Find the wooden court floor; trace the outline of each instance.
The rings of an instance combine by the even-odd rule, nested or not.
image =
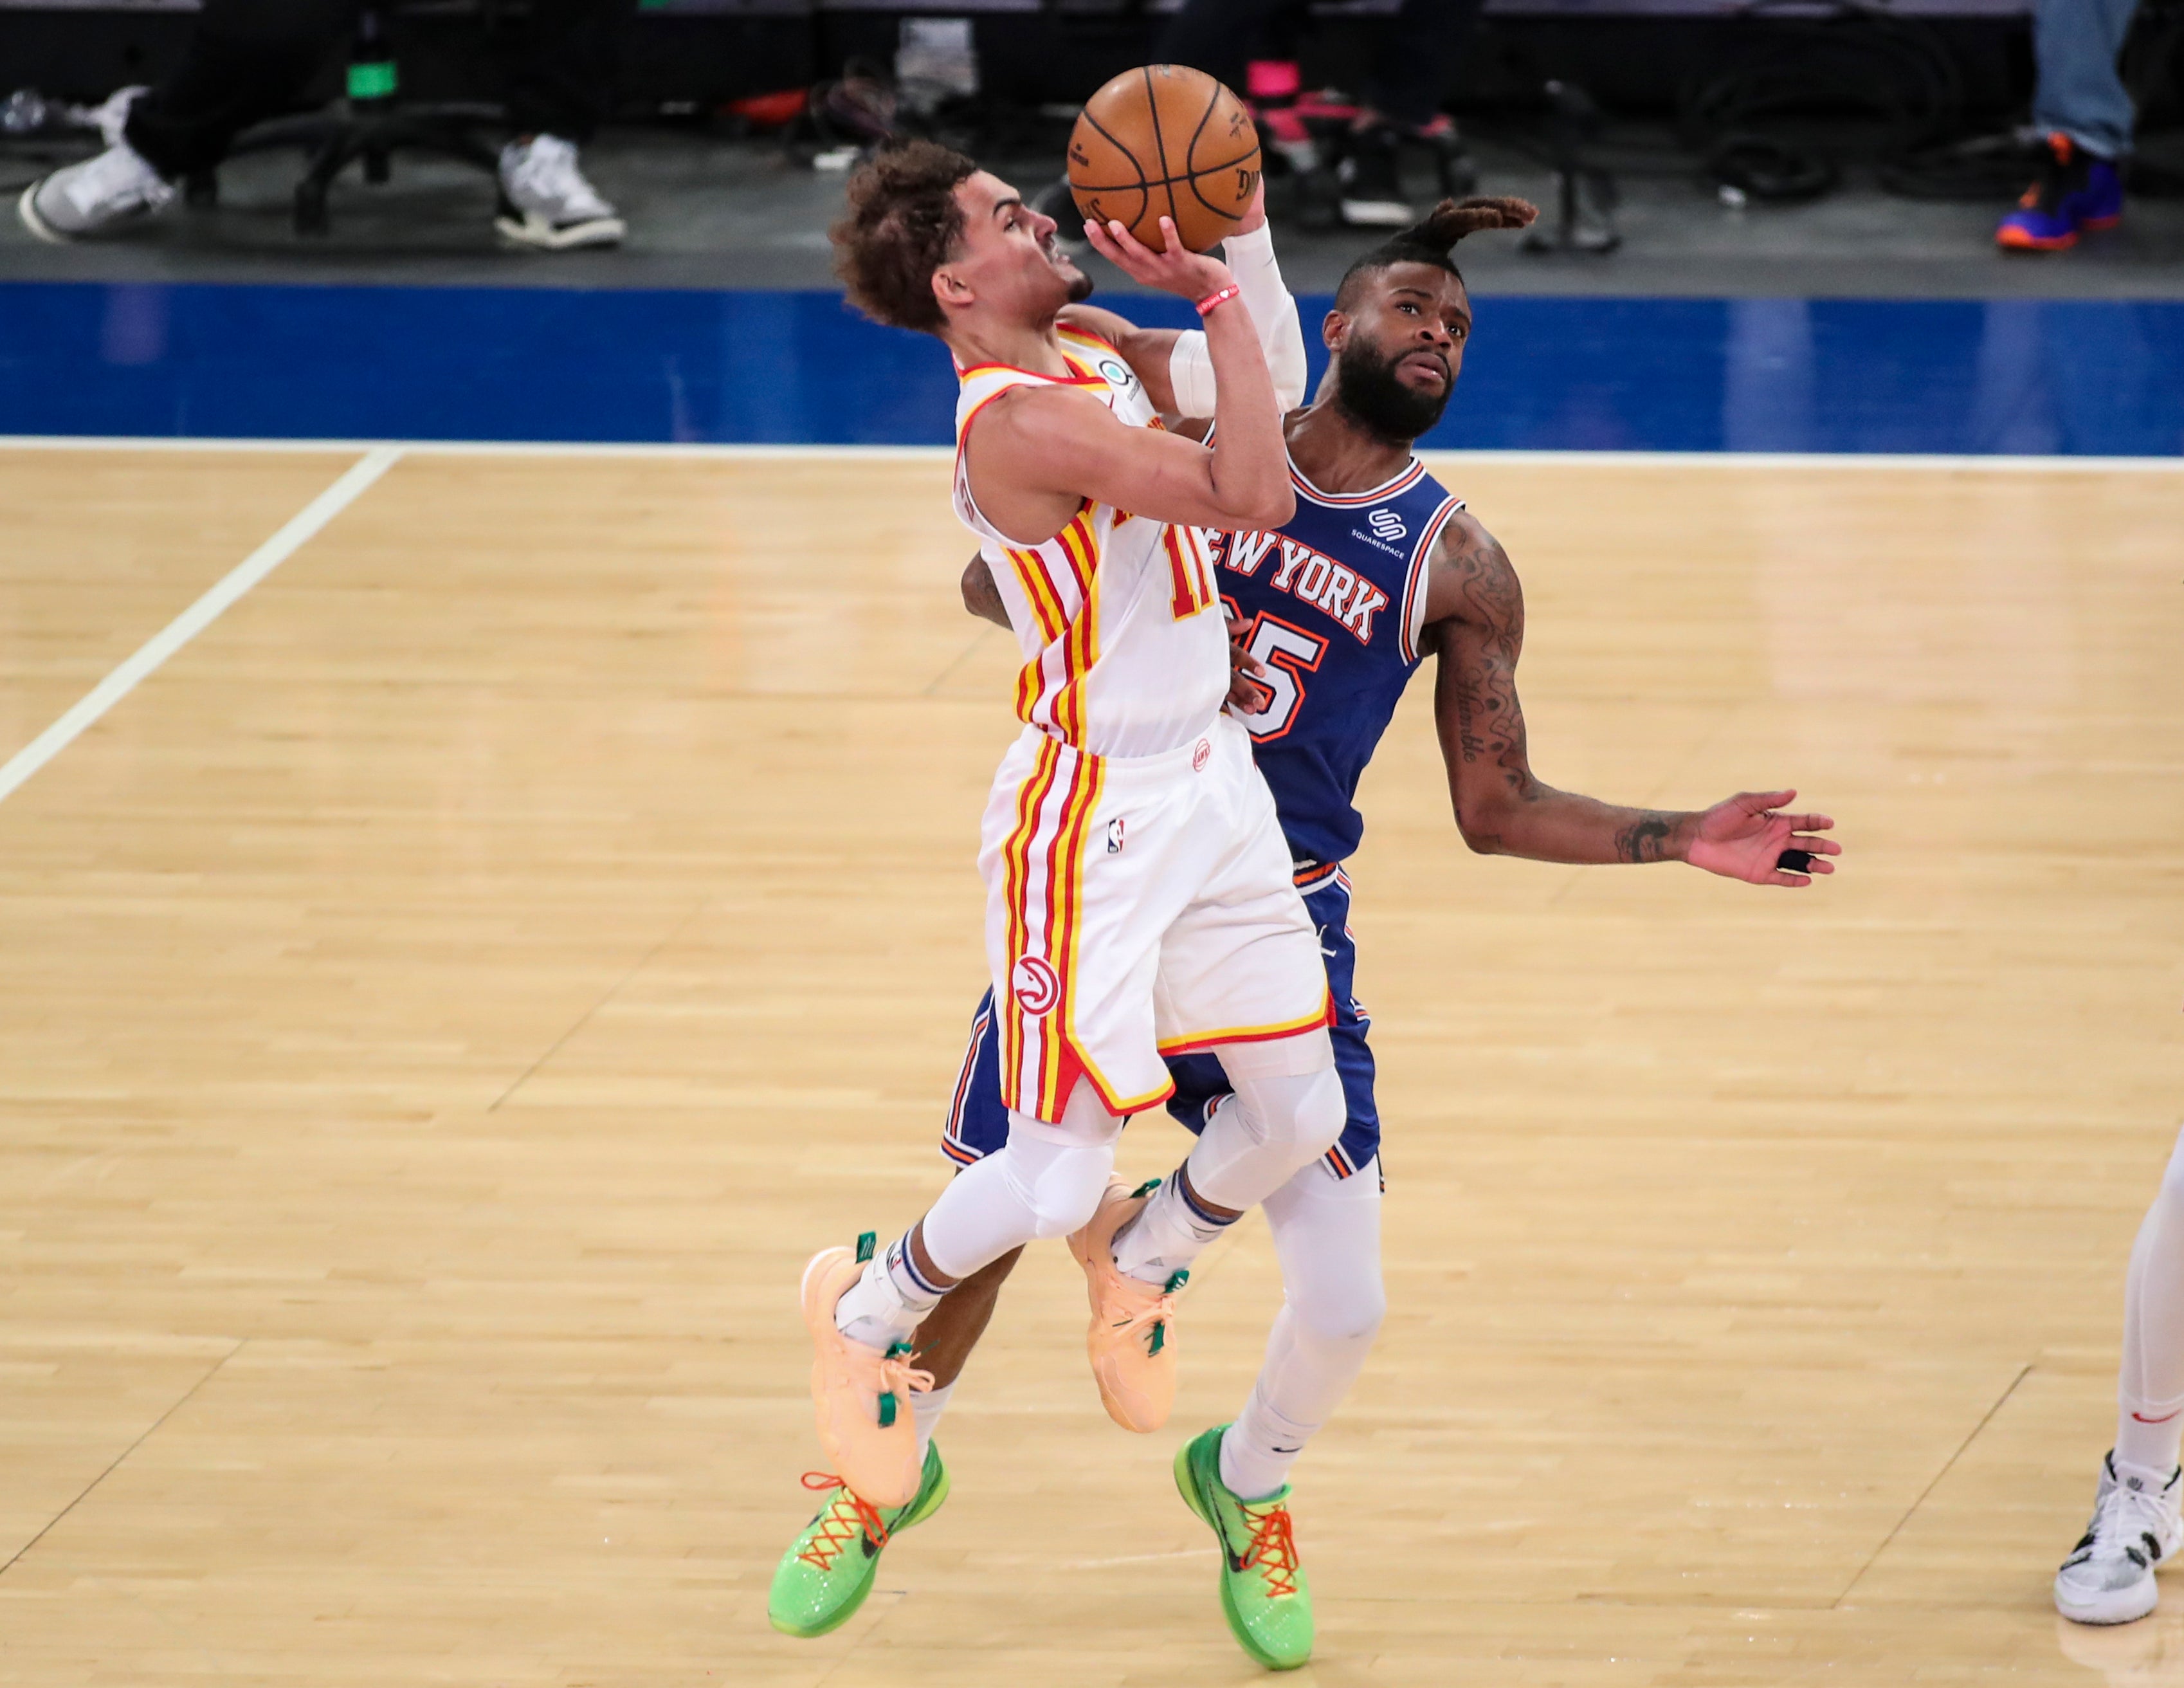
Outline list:
[[[954,1498],[889,1551],[866,1613],[816,1643],[772,1635],[762,1601],[816,1462],[794,1288],[815,1246],[907,1221],[945,1177],[933,1139],[980,977],[974,824],[1009,719],[1007,640],[963,618],[942,459],[411,453],[3,803],[0,823],[0,1682],[1168,1688],[1256,1680],[1217,1616],[1212,1551],[1166,1476],[1174,1443],[1241,1403],[1278,1292],[1263,1230],[1250,1221],[1200,1274],[1173,1433],[1136,1439],[1107,1424],[1082,1367],[1080,1290],[1056,1248],[1027,1264],[942,1431]],[[2184,472],[1475,461],[1437,465],[1512,550],[1532,609],[1523,689],[1543,777],[1607,797],[1679,806],[1779,781],[1840,818],[1847,870],[1808,894],[1765,893],[1670,868],[1568,869],[1468,856],[1454,833],[1418,687],[1368,779],[1356,920],[1388,1118],[1390,1325],[1362,1385],[1299,1468],[1297,1528],[1318,1593],[1321,1685],[2184,1684],[2184,1603],[2116,1633],[2059,1626],[2046,1584],[2083,1519],[2109,1425],[2124,1260],[2184,1110]],[[0,760],[11,756],[355,462],[354,450],[0,450]],[[1126,1170],[1165,1170],[1183,1135],[1149,1118],[1128,1134]]]

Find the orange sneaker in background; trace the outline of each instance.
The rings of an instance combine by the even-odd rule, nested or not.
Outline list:
[[[1162,1288],[1128,1277],[1115,1267],[1112,1252],[1114,1235],[1141,1210],[1153,1185],[1134,1193],[1120,1177],[1112,1177],[1092,1220],[1067,1238],[1070,1249],[1086,1274],[1091,1316],[1087,1351],[1103,1403],[1113,1421],[1132,1432],[1150,1433],[1162,1428],[1172,1409],[1176,1389],[1174,1328],[1176,1298],[1189,1274],[1179,1271]]]

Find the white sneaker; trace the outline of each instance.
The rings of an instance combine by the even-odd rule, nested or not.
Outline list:
[[[499,169],[502,202],[495,226],[506,239],[541,249],[556,250],[619,243],[626,235],[625,223],[579,170],[576,145],[560,137],[542,134],[526,143],[510,143],[500,154]]]
[[[174,198],[176,192],[126,142],[117,142],[96,157],[53,172],[28,186],[17,203],[20,219],[33,235],[53,243],[66,243],[118,221],[159,210]]]
[[[2151,1613],[2158,1602],[2155,1567],[2184,1544],[2184,1519],[2180,1519],[2180,1497],[2184,1497],[2184,1471],[2173,1471],[2164,1483],[2135,1467],[2118,1467],[2112,1452],[2104,1457],[2092,1518],[2086,1533],[2059,1569],[2053,1585],[2055,1607],[2064,1617],[2083,1624],[2115,1624],[2131,1622]]]

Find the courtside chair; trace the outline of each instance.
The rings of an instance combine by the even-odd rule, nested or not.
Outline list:
[[[497,175],[499,148],[480,131],[497,137],[507,122],[504,107],[485,102],[410,102],[401,99],[399,70],[389,36],[388,22],[396,14],[474,14],[491,30],[504,8],[500,0],[417,0],[407,4],[366,0],[359,8],[343,98],[320,111],[269,120],[243,131],[230,148],[230,154],[296,147],[308,154],[307,167],[294,192],[293,227],[299,235],[324,235],[331,227],[327,194],[335,179],[353,162],[361,161],[365,180],[376,185],[390,180],[393,154],[398,150],[423,151],[472,164],[490,175]],[[210,170],[189,177],[185,187],[190,204],[206,204],[217,201],[216,174]]]

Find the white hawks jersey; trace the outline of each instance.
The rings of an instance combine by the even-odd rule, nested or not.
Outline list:
[[[1131,515],[1088,499],[1062,532],[1039,545],[1023,545],[999,533],[979,512],[970,489],[962,443],[980,410],[1005,391],[1020,386],[1077,386],[1102,400],[1120,420],[1137,427],[1162,426],[1147,394],[1116,348],[1097,337],[1064,325],[1058,332],[1071,377],[1054,377],[1000,364],[961,368],[954,502],[958,517],[976,534],[1026,660],[1016,689],[1019,718],[1073,748],[1100,757],[1143,757],[1170,752],[1203,734],[1226,700],[1229,680],[1227,634],[1205,538],[1197,529]]]

